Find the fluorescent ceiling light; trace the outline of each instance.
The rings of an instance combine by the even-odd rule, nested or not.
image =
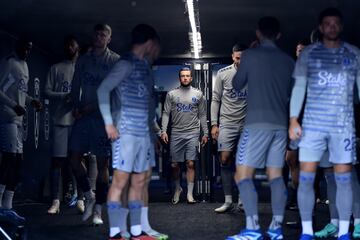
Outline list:
[[[188,15],[190,24],[191,32],[189,32],[190,41],[193,48],[194,56],[195,59],[199,59],[202,45],[201,40],[201,35],[199,31],[198,32],[198,28],[196,25],[196,20],[195,15],[194,4],[193,0],[186,0]],[[197,17],[199,16],[198,14]]]

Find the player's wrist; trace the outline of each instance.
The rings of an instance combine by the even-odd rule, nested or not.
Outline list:
[[[290,117],[290,124],[297,123],[298,123],[298,117]]]

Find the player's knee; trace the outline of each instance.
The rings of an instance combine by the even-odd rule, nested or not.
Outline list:
[[[121,192],[123,191],[126,184],[127,183],[123,183],[122,181],[115,180],[115,177],[112,181],[111,188],[112,188],[117,191]]]
[[[139,177],[139,176],[135,179],[131,179],[131,188],[132,188],[136,191],[142,191],[142,190],[144,187],[146,180],[145,174],[143,177]]]
[[[195,164],[194,161],[188,160],[186,163],[187,168],[190,169],[194,169],[195,168]]]

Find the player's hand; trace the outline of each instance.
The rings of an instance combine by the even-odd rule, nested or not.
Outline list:
[[[120,137],[119,133],[117,129],[114,125],[110,124],[109,125],[105,125],[105,128],[108,138],[109,139],[113,141],[114,141]]]
[[[19,105],[16,105],[13,109],[17,115],[17,116],[21,116],[25,114],[26,112],[25,108]]]
[[[76,119],[80,119],[82,116],[82,115],[79,110],[78,108],[75,108],[72,112],[73,117]]]
[[[161,134],[161,138],[164,143],[167,144],[168,144],[169,141],[168,136],[166,132],[165,132]]]
[[[219,135],[219,129],[217,125],[213,125],[211,131],[211,135],[214,140],[217,140]]]
[[[201,146],[204,147],[208,141],[208,137],[207,136],[203,136],[201,140]]]
[[[43,106],[41,102],[38,100],[33,100],[32,99],[31,104],[35,109],[37,112],[42,110]]]
[[[289,138],[292,140],[296,140],[301,138],[302,134],[302,129],[300,125],[297,120],[297,118],[292,118],[290,119],[289,134]]]

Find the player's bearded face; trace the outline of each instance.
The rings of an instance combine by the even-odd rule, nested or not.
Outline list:
[[[190,85],[192,81],[191,72],[192,71],[181,71],[180,76],[180,82],[182,86],[186,87]]]
[[[340,34],[342,30],[342,24],[340,18],[335,16],[329,16],[325,17],[319,27],[320,32],[323,34],[323,39],[326,40],[335,41],[339,39]]]
[[[70,59],[72,58],[78,53],[79,47],[76,41],[71,41],[66,47],[65,52],[66,50],[66,54]]]

